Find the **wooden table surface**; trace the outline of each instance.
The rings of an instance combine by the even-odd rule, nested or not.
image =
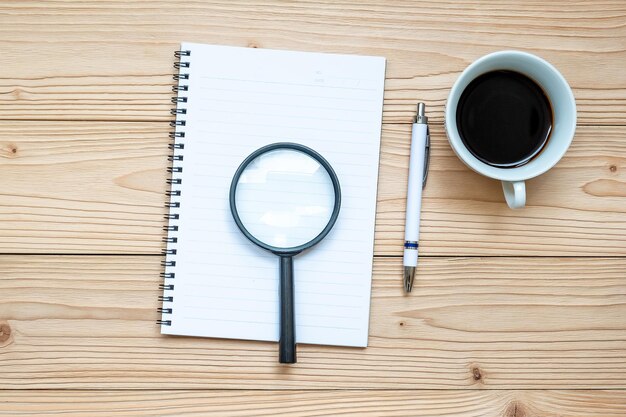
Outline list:
[[[140,1],[15,1],[0,2],[0,225],[0,415],[123,416],[283,415],[488,416],[625,416],[626,412],[626,5],[625,1],[495,1],[365,2],[249,0],[211,2]],[[387,63],[369,347],[362,349],[300,345],[298,365],[278,366],[274,343],[161,336],[155,324],[164,220],[173,54],[180,41],[385,56]],[[499,184],[469,171],[451,152],[441,123],[448,89],[465,66],[484,54],[505,48],[534,52],[556,65],[569,81],[577,101],[579,126],[571,149],[552,171],[528,182],[528,207],[514,212],[506,207]],[[411,119],[418,99],[426,102],[433,125],[431,170],[423,204],[420,276],[410,297],[401,288],[401,255]]]

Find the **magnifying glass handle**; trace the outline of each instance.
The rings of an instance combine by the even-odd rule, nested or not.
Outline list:
[[[280,297],[281,301],[280,312],[280,328],[279,351],[279,362],[289,364],[296,363],[295,321],[294,308],[293,262],[292,256],[280,256]]]

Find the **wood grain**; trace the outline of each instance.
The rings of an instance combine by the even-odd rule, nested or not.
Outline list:
[[[5,122],[2,126],[4,136],[0,146],[0,171],[4,179],[3,201],[0,208],[4,222],[1,234],[5,244],[1,252],[50,252],[83,253],[88,252],[147,253],[159,253],[162,246],[165,206],[168,128],[166,123],[141,124],[127,123],[74,123],[52,122],[24,123]]]
[[[299,364],[288,367],[278,365],[276,343],[162,336],[155,324],[160,266],[158,256],[4,256],[0,256],[0,389],[369,389],[506,389],[621,388],[626,382],[626,258],[426,258],[421,261],[418,279],[411,295],[405,295],[401,287],[401,258],[379,258],[375,260],[369,345],[366,349],[299,345]]]
[[[168,120],[173,52],[182,40],[208,43],[312,51],[382,55],[388,59],[384,114],[384,122],[407,123],[412,119],[417,98],[428,103],[431,120],[441,122],[445,100],[453,81],[467,65],[484,54],[503,49],[518,49],[538,54],[556,65],[572,85],[577,100],[580,124],[626,124],[626,72],[622,69],[626,58],[626,7],[623,1],[583,2],[558,1],[544,2],[453,1],[415,2],[309,1],[291,3],[278,0],[226,2],[178,2],[174,8],[171,2],[119,1],[104,2],[24,1],[0,4],[0,68],[0,119],[121,120]]]
[[[287,415],[291,417],[333,416],[390,416],[506,417],[622,417],[626,412],[626,391],[582,391],[578,390],[560,391],[447,391],[426,390],[422,391],[406,390],[382,391],[218,391],[87,391],[50,390],[18,391],[0,391],[0,416],[8,415],[35,416],[43,415],[73,417],[90,417],[101,414],[111,417],[131,416],[204,416],[208,415],[239,416],[249,416],[252,409],[255,416]]]
[[[579,127],[573,143],[566,155],[552,170],[527,182],[527,206],[520,210],[511,210],[505,205],[500,182],[481,176],[468,169],[453,153],[441,126],[432,126],[431,162],[428,180],[423,199],[420,232],[420,253],[428,255],[507,255],[530,256],[563,255],[626,255],[626,143],[623,139],[626,133],[624,127]],[[405,125],[386,125],[383,133],[377,214],[376,255],[400,255],[404,237],[405,202],[409,147],[410,127]]]
[[[4,180],[0,205],[0,253],[135,253],[156,254],[160,252],[164,226],[168,130],[167,123],[47,122],[2,121],[0,125],[5,137],[0,142],[0,174]],[[424,197],[421,232],[421,254],[426,255],[484,255],[561,256],[565,255],[626,256],[626,160],[625,127],[580,127],[573,144],[563,160],[550,172],[528,183],[528,208],[515,211],[507,209],[499,183],[471,172],[454,156],[440,124],[432,127],[432,151],[431,168]],[[401,255],[404,221],[410,130],[409,125],[384,125],[378,199],[375,254],[380,255]]]

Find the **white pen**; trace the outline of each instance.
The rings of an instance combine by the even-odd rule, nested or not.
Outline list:
[[[425,115],[425,107],[424,103],[418,103],[417,110],[417,114],[412,129],[412,135],[410,151],[406,215],[405,237],[403,263],[404,267],[404,288],[406,292],[411,292],[414,280],[415,271],[418,263],[419,231],[421,209],[422,191],[425,184],[428,169],[429,145],[429,132],[427,123],[428,119]]]

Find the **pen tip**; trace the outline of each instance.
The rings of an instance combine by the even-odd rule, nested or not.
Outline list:
[[[413,284],[415,271],[415,267],[404,266],[404,288],[407,293],[411,292]]]

